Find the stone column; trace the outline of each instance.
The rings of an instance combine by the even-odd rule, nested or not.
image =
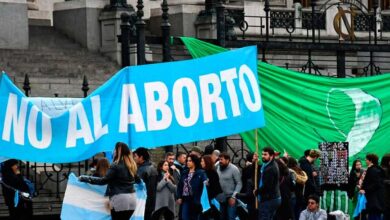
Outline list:
[[[101,45],[100,52],[109,57],[116,62],[121,65],[122,64],[121,57],[121,46],[120,39],[117,37],[122,34],[120,29],[121,21],[121,13],[128,13],[133,16],[134,10],[131,6],[131,9],[121,10],[106,10],[102,11],[99,17],[101,29]],[[130,63],[133,64],[135,63],[135,59],[134,48],[131,52],[130,59],[131,57]],[[131,17],[130,24],[134,22]],[[130,32],[134,31],[131,28]]]
[[[99,51],[102,45],[101,40],[101,25],[99,21],[100,14],[103,9],[107,4],[107,0],[74,0],[70,1],[63,2],[54,4],[53,19],[54,27],[74,40],[79,43],[84,47],[92,51]]]

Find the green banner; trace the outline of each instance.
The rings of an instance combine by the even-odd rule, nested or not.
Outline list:
[[[350,163],[357,158],[365,158],[366,153],[377,153],[381,158],[386,152],[390,152],[390,146],[389,142],[390,132],[390,74],[357,78],[337,78],[313,75],[288,70],[259,61],[258,68],[259,81],[265,113],[265,127],[258,129],[259,150],[266,146],[271,146],[282,153],[285,151],[295,158],[301,157],[306,149],[318,148],[319,142],[349,142],[349,151]],[[227,49],[192,38],[183,37],[182,40],[192,56],[197,58],[226,51]],[[255,130],[240,134],[251,151],[255,151]]]

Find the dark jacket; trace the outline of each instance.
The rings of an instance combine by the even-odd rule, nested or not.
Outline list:
[[[365,194],[367,201],[366,205],[366,209],[368,213],[382,213],[384,209],[384,179],[385,175],[384,170],[380,167],[376,165],[373,165],[367,169],[366,174],[364,180],[362,184],[362,189],[365,190]]]
[[[349,173],[348,184],[348,189],[347,194],[348,192],[348,196],[351,200],[355,195],[355,192],[360,178],[363,174],[364,170],[362,169],[358,170],[360,171],[355,170],[351,170],[350,175]],[[358,172],[360,174],[358,178],[357,176]]]
[[[147,191],[147,196],[145,208],[145,218],[146,220],[150,219],[151,214],[154,210],[155,209],[156,197],[156,191],[157,186],[158,176],[157,170],[150,161],[145,161],[143,164],[138,167],[137,174],[145,183]]]
[[[208,195],[209,199],[210,200],[214,199],[218,194],[222,193],[222,189],[219,181],[219,177],[217,171],[215,170],[209,170],[205,172],[208,179],[209,179],[208,184],[208,188],[207,186],[208,191]]]
[[[384,218],[385,220],[389,219],[390,220],[390,170],[389,168],[385,168],[387,169],[384,169],[385,174],[384,185],[385,188],[384,199],[385,202],[383,203],[385,204],[384,209]]]
[[[281,196],[280,192],[279,183],[279,175],[280,177],[278,165],[273,159],[265,168],[263,172],[263,175],[262,180],[263,184],[260,188],[260,184],[259,186],[258,193],[260,196],[260,202],[263,202],[279,198]],[[259,182],[261,177],[261,176],[261,172],[259,176]]]
[[[27,200],[19,197],[19,202],[16,208],[14,204],[15,190],[23,192],[29,193],[29,188],[25,181],[23,176],[20,174],[16,174],[13,172],[11,167],[19,161],[12,159],[4,162],[1,168],[2,178],[3,183],[2,188],[5,203],[8,207],[10,218],[25,219],[31,219],[33,214],[32,204],[32,200]]]
[[[200,200],[203,188],[203,184],[207,179],[207,177],[203,169],[196,169],[194,173],[192,178],[190,182],[192,191],[191,194],[193,201],[194,204],[200,204]],[[181,176],[178,186],[177,191],[178,198],[181,199],[183,198],[183,193],[184,181],[188,176],[189,172],[188,168],[187,170],[184,170],[182,175]]]
[[[122,161],[117,164],[112,164],[108,170],[106,175],[103,177],[81,176],[80,181],[89,183],[97,185],[103,185],[107,184],[107,189],[105,195],[111,197],[115,195],[120,194],[135,192],[134,187],[134,183],[139,183],[140,181],[139,176],[132,176],[129,171],[125,164]]]
[[[305,184],[304,195],[305,199],[309,198],[307,197],[313,194],[317,194],[317,188],[314,177],[313,176],[313,171],[312,164],[305,158],[301,158],[299,162],[300,168],[307,174],[308,178],[308,179]]]

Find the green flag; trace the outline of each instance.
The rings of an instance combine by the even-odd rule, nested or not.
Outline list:
[[[388,141],[390,136],[390,74],[358,78],[337,78],[313,75],[288,70],[258,61],[258,68],[259,82],[265,114],[266,127],[258,129],[259,150],[266,146],[271,146],[278,151],[282,152],[286,151],[292,156],[296,158],[300,157],[306,149],[318,148],[318,144],[325,141],[332,142],[344,141],[349,142],[349,149],[350,163],[356,158],[365,158],[366,153],[374,153],[381,157],[385,153],[390,152],[390,145]],[[192,56],[196,58],[226,51],[227,49],[192,38],[183,37],[182,40]],[[240,134],[251,151],[255,151],[255,132],[250,131]]]

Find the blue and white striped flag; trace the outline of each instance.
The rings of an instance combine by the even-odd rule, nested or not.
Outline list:
[[[147,197],[146,186],[144,182],[143,182],[139,184],[135,184],[136,195],[137,203],[136,208],[133,214],[130,219],[131,220],[144,220],[144,216],[146,201]]]
[[[104,196],[107,186],[92,185],[87,183],[80,182],[76,176],[72,172],[69,176],[68,182],[63,201],[62,209],[61,214],[61,219],[66,220],[110,220],[111,218],[109,206],[109,198]]]
[[[106,190],[106,186],[93,185],[86,183],[78,181],[78,179],[72,172],[69,176],[67,188],[66,189],[62,207],[61,215],[61,219],[66,220],[111,220],[109,205],[109,198],[104,196]],[[135,185],[137,201],[137,205],[131,220],[139,220],[144,219],[144,214],[146,198],[146,188],[144,183]]]

